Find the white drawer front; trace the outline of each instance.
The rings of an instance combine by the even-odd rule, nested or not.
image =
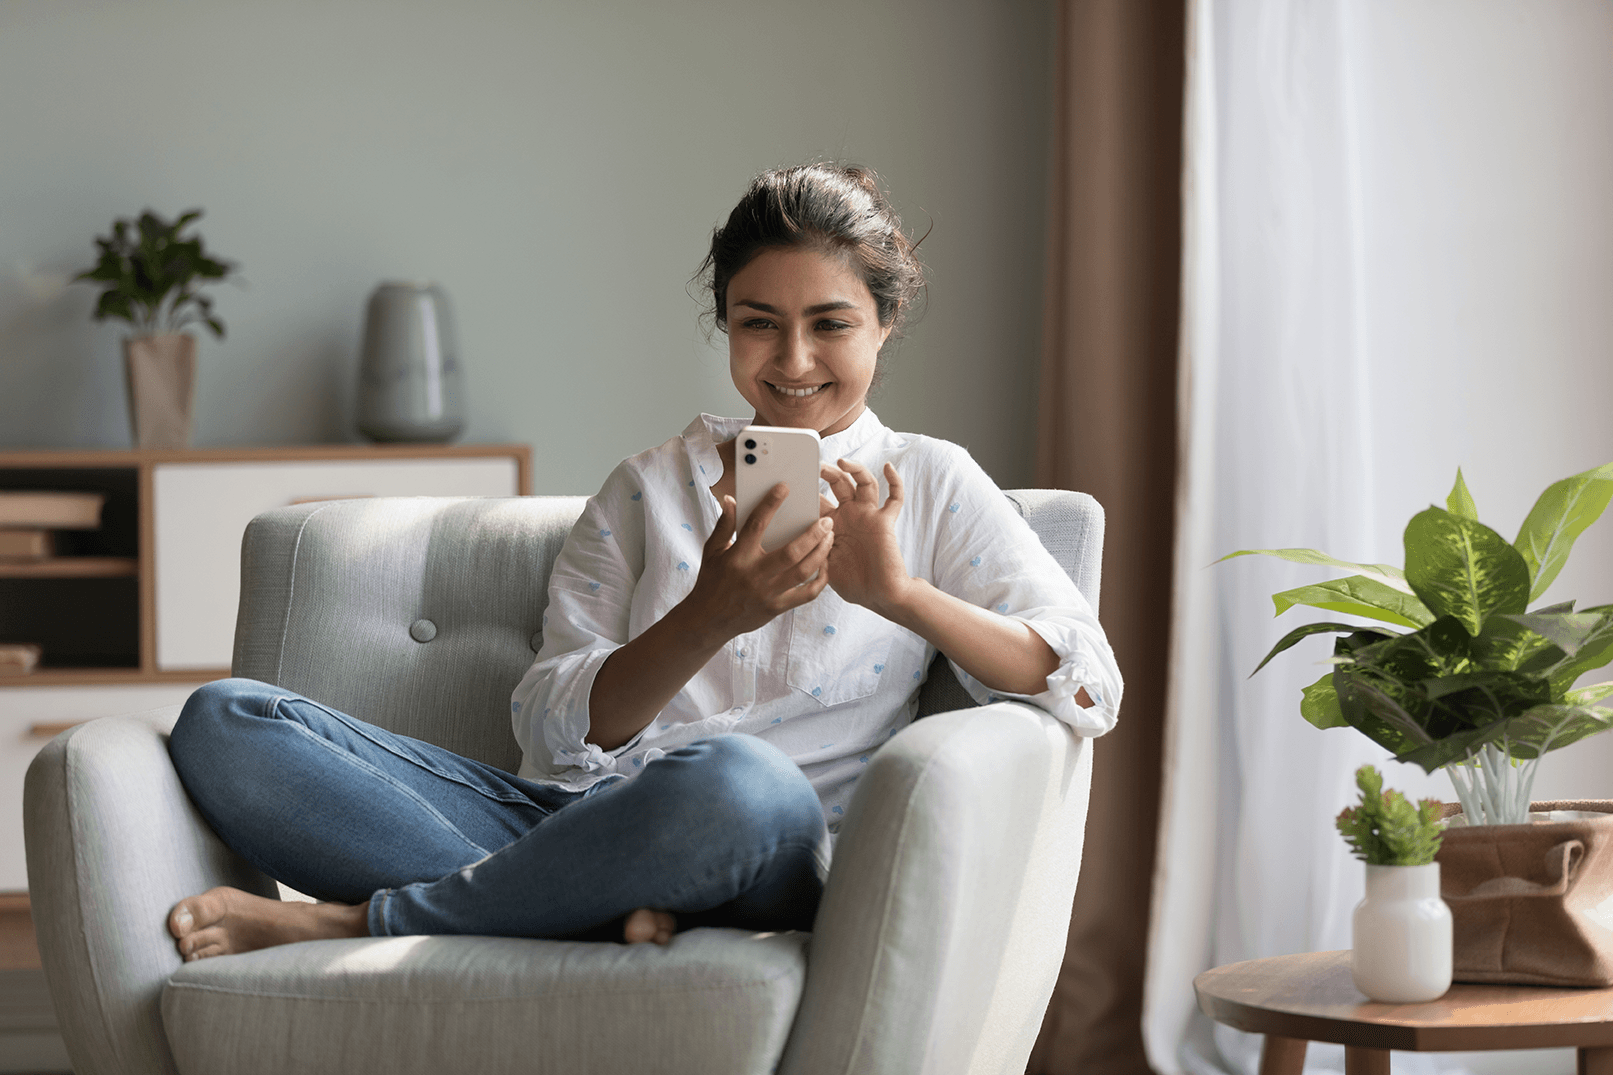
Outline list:
[[[238,601],[241,541],[247,522],[262,512],[301,500],[356,496],[510,496],[518,494],[517,465],[513,458],[269,462],[159,465],[153,468],[156,640],[156,663],[161,670],[219,669],[230,666]]]

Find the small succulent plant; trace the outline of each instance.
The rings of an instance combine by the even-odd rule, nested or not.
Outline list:
[[[1383,778],[1372,765],[1363,765],[1355,775],[1362,799],[1358,805],[1344,809],[1336,818],[1336,826],[1356,857],[1371,865],[1415,866],[1433,862],[1442,840],[1443,827],[1440,820],[1442,803],[1426,798],[1414,806],[1401,792],[1383,789]]]

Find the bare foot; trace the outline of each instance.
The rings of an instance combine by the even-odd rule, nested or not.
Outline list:
[[[625,920],[624,929],[624,942],[630,944],[652,942],[661,945],[669,944],[676,929],[676,922],[674,916],[668,912],[646,908],[641,908],[631,913]]]
[[[367,903],[354,906],[323,903],[286,902],[260,897],[231,887],[218,887],[178,902],[170,913],[167,924],[181,956],[187,961],[247,951],[303,940],[368,936]]]

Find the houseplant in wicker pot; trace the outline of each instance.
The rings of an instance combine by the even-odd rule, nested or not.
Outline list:
[[[200,210],[187,211],[170,223],[148,209],[136,219],[116,219],[110,235],[94,240],[100,252],[96,264],[74,278],[104,286],[92,316],[97,321],[113,318],[128,322],[134,332],[123,344],[135,446],[145,448],[182,448],[190,446],[197,341],[182,329],[199,322],[220,339],[226,334],[223,322],[212,313],[212,300],[197,288],[227,279],[236,265],[208,255],[199,236],[187,237],[182,233],[202,214]]]
[[[1613,918],[1599,909],[1613,894],[1613,801],[1532,803],[1529,798],[1541,756],[1613,727],[1613,710],[1595,704],[1613,696],[1613,682],[1575,687],[1583,676],[1613,661],[1613,604],[1576,609],[1575,601],[1537,602],[1564,565],[1575,541],[1613,499],[1612,463],[1555,482],[1539,497],[1512,543],[1481,522],[1460,470],[1444,509],[1433,506],[1413,516],[1404,533],[1405,566],[1351,563],[1311,549],[1242,550],[1227,557],[1262,553],[1295,562],[1353,570],[1356,574],[1273,594],[1278,615],[1300,604],[1375,620],[1372,626],[1324,621],[1299,627],[1279,640],[1257,669],[1310,634],[1336,634],[1330,670],[1303,691],[1300,713],[1317,728],[1353,727],[1393,753],[1396,760],[1447,771],[1459,802],[1444,807],[1447,825],[1440,853],[1441,893],[1455,917],[1455,980],[1590,986],[1613,986]]]

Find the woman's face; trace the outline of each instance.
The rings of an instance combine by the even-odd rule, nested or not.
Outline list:
[[[874,299],[867,286],[845,260],[810,249],[786,248],[764,250],[731,278],[726,296],[731,375],[742,396],[756,409],[756,424],[814,429],[825,436],[845,430],[862,414],[880,348],[891,330],[879,325]]]

